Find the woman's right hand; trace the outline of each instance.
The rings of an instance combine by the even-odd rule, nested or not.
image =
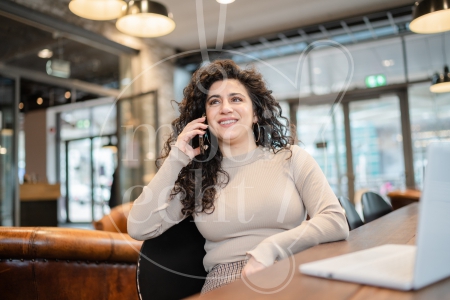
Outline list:
[[[189,144],[190,140],[192,140],[196,135],[203,136],[205,132],[209,125],[202,123],[206,120],[205,116],[200,118],[196,119],[187,124],[183,130],[179,135],[175,144],[174,145],[182,151],[192,159],[196,156],[200,154],[200,148],[198,147],[194,149]]]

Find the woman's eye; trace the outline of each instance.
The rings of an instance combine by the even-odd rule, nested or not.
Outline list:
[[[242,101],[242,99],[237,97],[236,97],[231,100],[234,102],[238,102]]]
[[[216,99],[212,100],[208,103],[211,105],[213,105],[218,103],[220,102]]]

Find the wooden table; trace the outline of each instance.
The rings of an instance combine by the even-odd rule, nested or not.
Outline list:
[[[293,259],[285,259],[266,269],[249,277],[250,280],[260,286],[270,286],[273,281],[284,282],[285,287],[274,293],[274,289],[262,289],[255,286],[251,288],[244,281],[240,280],[201,296],[200,299],[338,299],[364,300],[369,299],[422,299],[426,300],[433,299],[450,299],[450,278],[448,278],[415,292],[405,292],[350,283],[313,277],[301,274],[297,269],[300,264],[356,251],[389,243],[394,244],[415,244],[418,204],[416,203],[404,207],[352,231],[346,241],[322,244],[292,256]],[[292,278],[286,276],[287,271],[291,271]],[[194,299],[200,297],[196,295],[188,299]],[[268,293],[264,294],[261,290]]]
[[[421,196],[421,192],[419,190],[407,189],[405,190],[396,190],[388,193],[387,195],[390,199],[391,200],[391,204],[394,210],[398,209],[402,207],[419,201]]]

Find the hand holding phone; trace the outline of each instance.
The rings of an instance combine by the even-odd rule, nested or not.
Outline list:
[[[189,143],[197,135],[203,139],[205,132],[209,125],[202,123],[206,121],[206,117],[202,117],[192,121],[187,124],[183,130],[179,135],[175,144],[176,148],[177,147],[192,159],[196,156],[200,154],[201,152],[200,148],[204,149],[204,147],[198,147],[194,149]]]

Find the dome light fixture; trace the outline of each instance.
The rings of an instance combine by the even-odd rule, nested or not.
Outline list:
[[[223,4],[229,4],[234,2],[236,0],[216,0],[218,3]]]
[[[436,73],[433,75],[432,80],[432,84],[430,87],[430,91],[434,93],[443,93],[450,92],[450,74],[448,65],[446,64],[447,60],[446,51],[446,40],[445,42],[446,33],[442,34],[442,51],[444,64],[444,71],[442,74]]]
[[[117,153],[117,146],[111,143],[111,140],[109,143],[102,146],[102,149],[108,149],[115,153],[116,151]]]
[[[450,30],[450,0],[423,0],[415,3],[413,14],[413,19],[409,26],[410,30],[414,32],[423,34],[438,33]]]
[[[144,0],[136,1],[131,0],[128,4],[125,15],[118,19],[116,26],[118,30],[126,34],[138,37],[148,38],[149,37],[157,37],[167,35],[175,29],[175,23],[172,19],[171,13],[170,15],[167,9],[163,4],[153,1]]]
[[[112,142],[112,138],[111,135],[108,139],[109,141],[108,143],[103,145],[102,148],[103,149],[109,149],[113,152],[116,153],[117,151],[117,145],[113,144]]]
[[[123,14],[123,11],[126,7],[126,2],[121,0],[72,0],[69,4],[69,8],[74,14],[79,16],[83,18],[94,20],[110,20],[115,19],[119,17]]]
[[[449,67],[446,65],[444,68],[444,73],[442,74],[435,73],[433,76],[432,81],[432,86],[430,87],[430,91],[434,93],[443,93],[450,92],[450,76]]]
[[[53,51],[49,49],[43,49],[38,52],[38,57],[43,58],[51,58],[53,55]]]

